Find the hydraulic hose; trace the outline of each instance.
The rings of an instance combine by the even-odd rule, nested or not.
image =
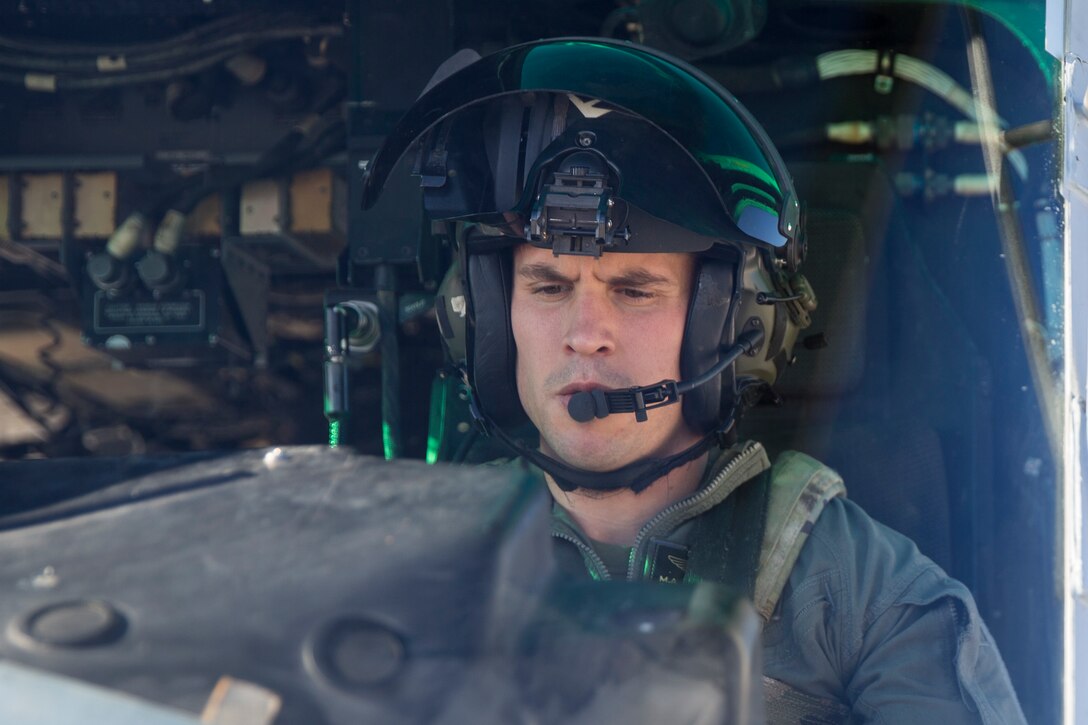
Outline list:
[[[180,34],[164,39],[128,44],[119,47],[130,53],[151,52],[162,48],[184,46],[198,42],[203,36],[243,26],[252,26],[253,22],[252,18],[239,14],[206,23]],[[40,55],[98,55],[116,53],[119,49],[118,44],[102,45],[75,43],[61,43],[39,39],[27,40],[6,36],[0,36],[0,48]]]
[[[194,74],[218,64],[258,44],[270,41],[305,37],[316,35],[336,35],[343,32],[343,27],[336,25],[298,26],[274,27],[260,32],[240,33],[233,37],[231,45],[186,62],[176,61],[164,62],[163,67],[134,71],[122,70],[102,72],[98,66],[93,74],[61,74],[38,71],[22,72],[6,70],[0,72],[0,83],[22,85],[31,90],[47,92],[58,92],[74,90],[92,90],[145,83],[161,82]]]
[[[180,62],[184,58],[220,50],[252,45],[274,37],[279,30],[306,27],[305,20],[293,14],[280,14],[258,16],[236,27],[220,25],[205,35],[217,36],[180,43],[165,41],[163,45],[140,46],[119,46],[94,53],[70,54],[40,53],[36,55],[12,55],[4,51],[0,41],[0,65],[45,72],[62,72],[91,74],[108,73],[145,68],[164,67]]]
[[[1057,133],[1053,120],[1045,119],[1005,131],[1004,138],[1006,145],[1011,148],[1020,148],[1040,143],[1051,141],[1057,138]]]
[[[743,68],[719,68],[710,70],[710,74],[733,91],[740,93],[766,92],[807,85],[835,78],[859,75],[885,74],[920,86],[941,98],[972,120],[983,123],[1001,138],[1001,128],[1007,125],[992,105],[976,101],[972,94],[961,86],[948,74],[925,61],[906,54],[868,49],[847,49],[823,53],[815,57],[788,58],[773,65]],[[1007,154],[1008,161],[1022,180],[1028,173],[1026,158],[1015,148]]]
[[[1001,138],[1001,128],[1007,125],[990,101],[977,99],[946,73],[925,61],[905,54],[882,54],[875,50],[844,50],[828,52],[817,56],[816,61],[821,80],[842,76],[888,72],[893,76],[920,86],[941,98],[965,115]],[[1008,153],[1007,159],[1022,180],[1028,175],[1027,161],[1021,152],[1015,150]],[[884,59],[891,65],[887,69],[881,69]]]

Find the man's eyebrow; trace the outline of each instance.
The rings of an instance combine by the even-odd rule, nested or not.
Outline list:
[[[662,275],[654,273],[642,267],[636,267],[610,277],[606,280],[609,285],[622,287],[675,286],[676,281]],[[519,267],[517,271],[518,276],[530,281],[547,282],[573,283],[573,279],[561,273],[555,266],[545,263],[529,263]]]
[[[531,263],[520,266],[517,271],[518,276],[526,279],[530,281],[572,283],[572,279],[560,273],[558,269],[552,265],[544,263]]]
[[[635,287],[658,286],[672,286],[676,285],[676,281],[665,276],[653,273],[644,268],[638,267],[626,271],[622,273],[609,278],[608,283],[614,286],[630,286]]]

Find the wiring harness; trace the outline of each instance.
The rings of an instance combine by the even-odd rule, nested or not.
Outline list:
[[[135,84],[164,82],[194,74],[235,58],[257,46],[271,41],[341,35],[344,27],[336,24],[316,24],[297,14],[277,12],[253,15],[225,17],[164,40],[118,46],[60,43],[0,36],[0,83],[20,85],[32,91],[53,92],[80,90],[97,90]]]

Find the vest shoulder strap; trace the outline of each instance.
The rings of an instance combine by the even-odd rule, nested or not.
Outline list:
[[[846,490],[841,476],[831,468],[800,452],[788,451],[779,456],[772,467],[765,528],[754,589],[754,604],[763,621],[769,620],[811,530],[827,503],[835,497],[845,497]]]

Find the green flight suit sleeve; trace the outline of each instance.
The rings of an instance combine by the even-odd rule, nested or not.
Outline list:
[[[950,723],[1017,724],[1025,722],[1002,660],[968,590],[919,553],[913,542],[872,520],[852,502],[838,498],[828,503],[806,542],[775,611],[764,630],[764,670],[767,675],[817,697],[830,698],[850,705],[855,723],[918,724]]]

